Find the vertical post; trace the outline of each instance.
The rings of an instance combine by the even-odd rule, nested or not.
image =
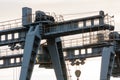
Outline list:
[[[99,25],[104,25],[104,18],[105,14],[104,16],[104,11],[100,11],[99,14],[99,16],[100,14],[102,18],[99,18]]]
[[[115,47],[111,46],[109,47],[104,47],[102,53],[102,58],[101,69],[100,80],[110,80],[110,77],[112,73],[112,69],[114,64],[114,55],[115,57],[114,53],[115,55],[114,48]]]
[[[60,56],[58,50],[57,44],[56,43],[55,38],[51,38],[53,39],[48,39],[47,41],[48,45],[48,49],[50,53],[51,58],[53,66],[54,69],[56,74],[57,80],[65,80],[63,74],[62,68],[61,65]]]
[[[38,25],[36,26],[31,26],[26,37],[24,50],[23,59],[21,71],[20,75],[20,79],[18,80],[30,80],[34,66],[36,60],[36,56],[38,51],[38,46],[39,48],[41,38],[40,33],[40,27],[42,27]]]
[[[23,7],[22,10],[22,25],[24,26],[29,24],[32,23],[32,9],[27,7]]]
[[[65,61],[63,52],[62,47],[62,42],[60,38],[57,38],[56,40],[58,51],[60,60],[62,71],[64,78],[64,80],[67,80],[67,71]]]

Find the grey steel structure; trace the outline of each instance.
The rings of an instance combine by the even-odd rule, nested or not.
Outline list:
[[[13,22],[12,24],[2,25],[0,26],[4,27],[0,30],[0,46],[7,46],[9,47],[9,51],[19,50],[20,49],[24,51],[20,53],[22,54],[10,54],[10,51],[8,54],[0,56],[0,61],[2,61],[2,64],[0,64],[0,68],[5,68],[21,66],[21,71],[19,80],[30,80],[34,66],[34,64],[40,64],[40,67],[53,68],[54,68],[56,74],[57,80],[68,80],[67,71],[65,61],[70,61],[72,66],[73,65],[77,64],[77,60],[79,60],[79,64],[84,64],[85,59],[95,57],[102,56],[101,73],[100,80],[110,80],[110,76],[119,77],[120,75],[120,53],[119,55],[120,49],[119,50],[120,42],[120,35],[118,32],[114,32],[114,25],[110,24],[112,23],[111,16],[107,15],[105,15],[103,11],[100,11],[99,14],[87,17],[76,19],[60,22],[56,22],[53,16],[48,15],[41,11],[36,11],[36,14],[33,18],[32,13],[32,9],[30,8],[24,7],[22,13],[23,14],[22,19],[22,25],[19,27],[16,26],[20,23],[15,20],[16,27],[12,27]],[[71,40],[63,41],[60,37],[71,35],[73,35],[78,33],[80,38]],[[41,40],[46,40],[45,44],[40,44]],[[76,50],[79,54],[76,55]],[[64,43],[64,45],[61,44]],[[65,56],[63,55],[66,54]]]

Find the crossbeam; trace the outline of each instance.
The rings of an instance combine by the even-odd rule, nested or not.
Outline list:
[[[92,32],[102,30],[114,30],[114,26],[108,23],[106,23],[104,22],[105,18],[104,20],[105,17],[104,14],[100,14],[100,15],[91,16],[83,18],[71,20],[66,21],[62,22],[54,23],[47,25],[46,25],[42,27],[43,31],[42,29],[43,32],[41,36],[43,40],[44,39],[45,39],[53,37],[59,37],[68,35],[81,34],[89,32]],[[15,28],[8,29],[2,30],[0,30],[0,46],[1,46],[14,43],[24,42],[25,40],[26,35],[28,31],[29,27],[19,27]],[[38,25],[40,23],[44,23],[45,25],[45,22],[43,21],[37,21],[39,22],[32,23],[26,26],[31,26]],[[15,39],[15,35],[16,33],[18,37],[16,38]]]
[[[85,58],[84,59],[86,58],[99,57],[103,54],[101,54],[102,48],[103,47],[107,46],[105,47],[112,45],[108,43],[100,43],[102,44],[98,44],[94,45],[96,44],[92,45],[94,44],[82,46],[73,46],[75,47],[71,46],[70,48],[70,46],[65,48],[64,46],[62,49],[64,54],[65,60],[72,60]],[[10,53],[9,51],[9,54],[0,57],[0,61],[4,63],[2,63],[0,64],[0,68],[7,68],[21,66],[22,63],[23,53],[16,54],[15,52],[15,54],[11,54],[12,52]],[[37,56],[38,56],[36,60],[36,64],[43,64],[47,62],[47,63],[49,63],[49,61],[52,61],[50,59],[50,55],[48,51],[47,45],[42,45],[42,51],[39,47],[39,51],[37,52],[39,52]],[[46,66],[46,68],[50,68],[49,67]],[[76,56],[76,52],[77,50],[77,54]],[[51,62],[50,63],[50,64],[47,65],[51,65],[51,63]],[[39,67],[43,67],[42,65]],[[72,54],[73,56],[73,57],[71,56]],[[86,52],[81,52],[84,51]],[[52,67],[50,66],[51,69]],[[43,56],[45,57],[42,57]],[[47,61],[46,60],[47,58]]]

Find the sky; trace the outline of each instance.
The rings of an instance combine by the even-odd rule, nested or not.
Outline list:
[[[31,7],[33,10],[33,12],[37,10],[41,10],[47,12],[55,12],[57,14],[69,14],[78,13],[87,12],[98,11],[102,10],[111,15],[114,15],[115,25],[115,30],[119,31],[120,29],[119,30],[120,22],[119,24],[120,18],[120,1],[118,0],[0,0],[0,11],[1,9],[0,16],[0,22],[13,19],[20,18],[22,15],[22,7]],[[80,68],[82,71],[81,77],[80,80],[99,80],[100,70],[101,58],[96,58],[92,59],[88,59],[86,60],[86,64],[80,67]],[[37,67],[36,65],[33,72],[32,79],[30,80],[41,80],[39,79],[48,80],[56,80],[54,72],[54,70],[41,68],[38,68],[38,64]],[[20,68],[11,68],[9,69],[1,69],[0,72],[0,80],[18,80],[19,76]],[[71,72],[73,75],[74,77],[74,68]],[[110,80],[120,80],[120,79],[117,79],[113,78]]]

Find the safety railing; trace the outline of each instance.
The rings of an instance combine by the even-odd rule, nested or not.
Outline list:
[[[111,25],[115,25],[114,18],[114,16],[109,16],[111,15],[106,14],[104,18],[104,23],[107,24]]]
[[[3,30],[10,29],[18,27],[23,27],[20,25],[22,25],[21,21],[22,23],[21,18],[18,19],[10,20],[8,21],[0,22],[0,30]]]
[[[11,48],[7,48],[3,49],[1,47],[0,52],[0,57],[13,55],[19,54],[23,54],[23,50],[21,49],[17,50],[13,50],[13,51],[9,49]]]
[[[61,15],[56,15],[53,11],[52,13],[48,13],[48,15],[53,16],[55,20],[55,22],[63,22],[64,21],[64,17]]]
[[[98,27],[106,25],[113,26],[115,25],[111,23],[115,22],[114,21],[114,19],[113,21],[111,17],[109,20],[105,17],[107,16],[103,17],[102,15],[97,15],[95,16],[94,16],[82,18],[71,20],[66,21],[54,24],[55,25],[48,26],[46,27],[45,25],[44,29],[44,33],[47,33],[45,34],[50,33],[56,33],[57,31],[57,33],[61,32],[70,31],[78,29],[87,28],[85,27],[93,28],[94,26],[98,26]],[[99,31],[99,28],[98,29]]]
[[[62,42],[63,48],[74,47],[79,46],[83,46],[87,45],[96,44],[103,43],[109,40],[110,40],[109,37],[109,35],[110,31],[106,30],[107,31],[102,30],[104,31],[100,31],[85,33],[77,35],[77,37],[74,37],[73,35],[72,39],[65,39],[63,38]]]
[[[19,27],[23,27],[22,24],[22,18],[17,18],[19,19],[15,19],[6,21],[0,22],[0,30],[12,29],[15,28]],[[55,14],[51,13],[51,14],[48,12],[46,12],[46,15],[53,16],[55,20],[55,22],[61,22],[65,19],[62,18],[64,17],[60,15],[59,16],[54,13]],[[35,16],[37,15],[33,14],[32,15],[32,23],[35,22]],[[28,17],[28,21],[29,20],[29,16],[31,16],[30,14]],[[26,17],[26,16],[25,15],[25,17]]]

